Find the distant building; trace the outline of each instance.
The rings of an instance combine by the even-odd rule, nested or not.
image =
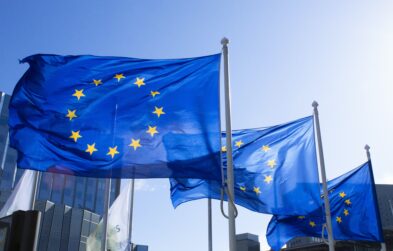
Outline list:
[[[236,243],[237,251],[260,251],[260,245],[259,240],[257,235],[252,234],[248,233],[243,233],[245,234],[240,234],[236,235]]]
[[[94,231],[100,220],[100,216],[87,210],[76,208],[72,208],[66,205],[53,203],[48,201],[40,201],[36,203],[35,209],[42,212],[41,225],[39,236],[38,247],[39,251],[86,251],[86,242],[89,235]]]
[[[15,150],[9,147],[8,126],[8,105],[10,100],[10,96],[0,91],[0,162],[1,166],[0,173],[0,208],[3,206],[15,184],[15,181],[19,179],[23,172],[23,170],[16,170],[17,153]]]
[[[144,245],[135,245],[134,243],[133,248],[133,250],[131,251],[148,251],[148,246]]]
[[[387,250],[393,250],[393,185],[380,185],[376,184],[376,190],[378,199],[378,203],[380,212],[382,225],[385,241],[387,246]],[[282,250],[295,251],[301,250],[310,251],[323,251],[328,250],[328,248],[321,238],[311,237],[300,237],[290,240],[287,244],[287,248]],[[371,242],[349,241],[337,241],[336,246],[336,251],[358,251],[362,250],[367,251],[380,251],[380,244]]]

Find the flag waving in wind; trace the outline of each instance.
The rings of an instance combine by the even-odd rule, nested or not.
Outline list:
[[[300,212],[308,213],[320,207],[318,171],[316,158],[313,122],[314,117],[310,116],[285,124],[259,129],[251,129],[234,131],[232,135],[234,143],[233,152],[235,195],[235,203],[257,212],[286,215],[296,215]],[[171,197],[174,207],[185,202],[203,198],[220,199],[221,183],[214,181],[191,179],[171,179]],[[227,147],[223,146],[221,151],[225,152]],[[222,164],[227,165],[225,156]]]
[[[372,177],[371,161],[369,161],[357,168],[333,180],[328,182],[329,199],[331,210],[333,235],[335,240],[353,240],[366,241],[383,242],[383,236],[379,216],[377,204],[377,199],[375,195],[375,186]],[[267,239],[269,244],[273,250],[280,250],[285,243],[295,237],[307,236],[322,237],[322,227],[325,222],[324,206],[321,207],[308,215],[290,216],[273,216],[269,224],[267,232]]]
[[[18,167],[22,168],[84,176],[110,178],[157,178],[170,177],[220,179],[220,135],[219,112],[219,78],[220,54],[196,58],[165,60],[151,60],[115,57],[35,55],[22,59],[31,66],[18,83],[15,89],[10,103],[9,112],[10,140],[11,146],[18,150]]]

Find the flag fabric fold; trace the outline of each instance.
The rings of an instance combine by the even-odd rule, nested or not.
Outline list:
[[[253,211],[272,214],[295,215],[308,213],[320,207],[318,174],[313,125],[313,117],[310,116],[284,124],[265,128],[240,130],[234,131],[232,135],[234,144],[233,149],[235,203]],[[171,179],[171,198],[174,207],[189,201],[205,198],[220,199],[221,195],[221,183],[213,180],[191,179]],[[226,167],[226,147],[222,146],[223,166]],[[224,139],[225,143],[225,134],[223,134]]]
[[[331,209],[333,234],[334,240],[349,240],[379,242],[383,242],[383,238],[378,211],[375,187],[372,176],[371,161],[366,163],[355,169],[339,177],[328,182],[329,200]],[[325,221],[324,205],[308,215],[290,216],[273,216],[268,227],[266,236],[270,247],[274,250],[279,250],[290,240],[295,237],[309,236],[314,237],[322,237],[322,228]],[[326,230],[323,235],[327,238]]]
[[[20,210],[25,211],[32,210],[31,206],[33,201],[33,193],[35,182],[35,178],[36,172],[32,170],[26,170],[23,174],[4,205],[0,212],[0,218],[10,215],[14,212]]]
[[[219,80],[220,54],[184,59],[154,60],[114,57],[84,56],[35,55],[25,58],[22,62],[29,63],[30,67],[15,87],[9,107],[10,143],[18,152],[18,167],[81,176],[108,178],[163,178],[172,177],[189,178],[220,179],[220,145]]]

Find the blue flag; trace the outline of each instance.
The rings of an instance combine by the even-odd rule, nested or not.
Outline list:
[[[21,62],[28,62],[30,67],[18,83],[14,91],[9,108],[9,121],[11,146],[18,150],[18,167],[43,171],[50,171],[81,176],[123,178],[154,178],[173,177],[215,179],[220,179],[220,147],[219,78],[220,54],[196,58],[165,60],[151,60],[115,57],[39,55],[29,56]]]
[[[383,236],[377,204],[377,200],[375,190],[375,186],[372,176],[371,161],[366,163],[355,169],[329,182],[328,183],[329,199],[331,210],[333,236],[335,240],[351,240],[366,241],[383,242]],[[325,222],[324,205],[320,205],[322,207],[307,215],[297,216],[273,216],[269,224],[267,232],[267,239],[269,244],[273,250],[279,250],[290,240],[295,237],[307,236],[322,237],[322,227]],[[323,235],[327,238],[325,230]]]
[[[256,212],[274,214],[295,215],[308,213],[320,207],[320,200],[318,172],[314,136],[313,117],[309,116],[289,123],[261,129],[252,129],[233,131],[233,138],[234,144],[233,149],[235,203]],[[220,199],[221,183],[213,181],[190,179],[171,179],[171,197],[174,208],[182,203],[193,200],[205,198]],[[223,146],[223,157],[227,148]],[[223,158],[223,164],[226,165],[226,159]]]

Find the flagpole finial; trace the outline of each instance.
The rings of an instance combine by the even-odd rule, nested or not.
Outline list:
[[[370,147],[367,143],[364,148],[366,151],[367,158],[370,162],[371,158],[370,151],[369,152],[370,148]]]
[[[313,101],[312,105],[314,112],[315,116],[318,116],[318,107],[319,103],[318,105],[317,101]]]
[[[221,41],[221,43],[223,46],[227,46],[225,45],[229,44],[229,39],[225,37],[223,37]]]

